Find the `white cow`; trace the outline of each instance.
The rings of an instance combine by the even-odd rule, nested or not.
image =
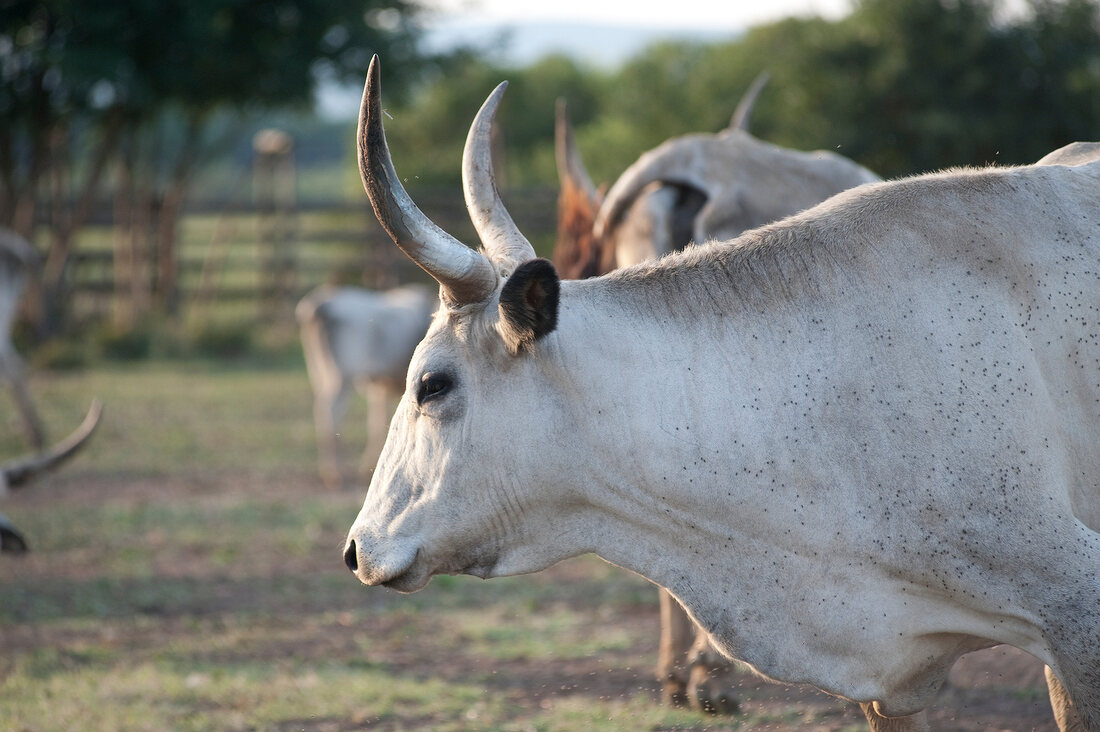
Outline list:
[[[695,133],[671,139],[644,154],[621,175],[608,192],[599,209],[594,228],[595,236],[614,248],[616,267],[628,266],[658,257],[683,247],[689,241],[700,243],[716,239],[728,239],[815,205],[842,190],[879,180],[878,176],[854,162],[830,151],[802,152],[776,146],[754,137],[745,127],[730,127],[717,134]]]
[[[30,444],[36,449],[40,449],[45,442],[43,429],[27,388],[25,365],[12,343],[12,330],[21,296],[25,287],[28,270],[37,262],[38,256],[31,244],[11,230],[0,227],[0,377],[8,382],[22,419]]]
[[[102,403],[94,399],[88,413],[80,426],[65,439],[48,449],[39,453],[11,460],[0,464],[0,497],[6,496],[9,491],[25,487],[34,478],[44,472],[55,468],[68,459],[84,446],[98,425],[102,412]],[[12,523],[4,515],[0,513],[0,553],[21,553],[27,551],[27,544],[24,538]]]
[[[431,288],[414,285],[378,292],[352,287],[337,287],[322,285],[305,296],[296,309],[307,368],[314,396],[314,414],[318,445],[320,473],[326,484],[333,487],[341,485],[342,473],[338,447],[338,429],[353,389],[358,389],[367,398],[367,442],[361,465],[364,472],[372,467],[380,451],[394,403],[404,390],[404,380],[413,351],[426,332],[439,300]]]
[[[779,223],[594,279],[563,283],[512,223],[494,187],[488,133],[504,85],[491,95],[472,125],[463,164],[464,193],[485,253],[468,248],[432,225],[403,191],[384,142],[376,58],[368,75],[359,133],[361,172],[376,214],[401,248],[440,282],[443,305],[411,362],[407,384],[360,515],[350,530],[344,560],[363,583],[414,592],[438,572],[493,577],[534,571],[589,551],[667,587],[725,653],[775,679],[807,683],[861,704],[873,730],[927,730],[925,713],[954,661],[964,653],[1004,642],[1049,664],[1058,714],[1100,731],[1100,390],[1100,164],[955,171],[862,186]]]
[[[569,279],[605,274],[618,266],[634,264],[684,248],[689,243],[733,238],[746,230],[798,212],[856,185],[879,180],[874,174],[850,160],[831,152],[797,152],[763,142],[748,132],[752,106],[768,76],[761,73],[739,104],[729,127],[718,134],[691,134],[671,139],[641,156],[614,184],[603,202],[586,171],[562,103],[557,110],[556,153],[561,190],[559,201],[559,230],[553,258],[560,277]],[[710,647],[705,631],[694,625],[680,606],[664,590],[660,594],[661,639],[657,673],[666,701],[678,705],[687,703],[704,711],[730,713],[738,708],[733,690],[733,666]]]

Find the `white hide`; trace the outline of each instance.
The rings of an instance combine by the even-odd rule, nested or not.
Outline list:
[[[445,571],[491,577],[535,571],[590,550],[669,589],[725,652],[775,679],[812,684],[892,716],[915,714],[932,701],[952,662],[966,651],[1007,642],[1049,663],[1066,685],[1088,729],[1100,729],[1100,218],[1100,163],[1085,165],[956,171],[858,187],[780,223],[591,280],[562,282],[557,329],[515,357],[500,342],[496,299],[440,311],[412,360],[406,389],[349,544],[360,580],[411,592]],[[446,374],[453,384],[442,396],[417,404],[419,384],[427,374]]]
[[[751,228],[759,227],[806,209],[848,188],[879,180],[877,176],[847,158],[827,151],[801,152],[769,144],[740,129],[728,129],[716,134],[693,134],[671,139],[641,156],[616,181],[601,204],[596,223],[597,236],[607,237],[615,248],[617,267],[634,265],[681,248],[689,240],[698,243],[734,237]],[[687,222],[675,222],[680,197],[698,195],[701,209]]]

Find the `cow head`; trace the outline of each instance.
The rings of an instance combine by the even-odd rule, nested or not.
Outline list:
[[[573,498],[567,488],[540,497],[538,511],[528,510],[534,486],[553,485],[565,471],[539,449],[569,428],[565,407],[557,407],[542,355],[558,321],[559,278],[551,262],[538,258],[505,209],[494,184],[489,141],[492,121],[506,84],[498,86],[473,121],[463,157],[463,184],[467,207],[484,249],[472,250],[434,225],[412,202],[397,178],[384,136],[380,108],[379,65],[375,57],[368,73],[358,131],[360,167],[364,185],[380,222],[402,250],[441,284],[441,307],[410,364],[405,393],[394,416],[363,507],[350,532],[344,562],[367,584],[384,584],[406,592],[420,588],[435,573],[508,574],[538,569],[548,564],[545,541],[536,560],[523,538],[546,527],[536,522],[567,522]]]
[[[628,169],[609,191],[609,200],[593,184],[586,171],[562,99],[558,103],[556,126],[556,157],[560,186],[557,240],[552,258],[564,278],[582,279],[655,258],[717,234],[733,235],[748,227],[748,223],[723,222],[722,231],[713,231],[699,219],[705,207],[718,193],[723,181],[712,178],[705,161],[714,154],[713,148],[755,143],[749,132],[751,113],[769,75],[762,71],[742,97],[727,128],[718,135],[689,135],[671,140],[643,157]]]

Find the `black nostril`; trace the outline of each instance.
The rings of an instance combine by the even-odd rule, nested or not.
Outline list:
[[[357,548],[354,540],[350,540],[344,552],[344,561],[346,565],[353,573],[357,571],[358,567],[357,558]]]

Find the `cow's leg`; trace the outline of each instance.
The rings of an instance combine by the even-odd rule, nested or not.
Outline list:
[[[315,389],[314,414],[318,446],[319,464],[319,471],[325,484],[332,488],[341,487],[343,479],[340,463],[339,444],[337,429],[346,411],[348,399],[352,391],[352,386],[346,379]]]
[[[1049,666],[1045,670],[1051,704],[1056,722],[1061,732],[1087,732],[1087,728],[1077,714],[1070,696]]]
[[[662,686],[662,695],[665,702],[675,706],[685,706],[688,702],[687,687],[690,676],[688,660],[692,647],[695,631],[694,624],[677,600],[664,589],[659,589],[660,617],[660,639],[657,677]]]
[[[926,713],[922,711],[916,714],[903,717],[886,717],[879,714],[875,709],[873,703],[861,703],[860,707],[867,719],[872,732],[931,732],[931,727],[928,721]]]
[[[1052,707],[1056,721],[1062,732],[1100,732],[1100,643],[1098,646],[1085,649],[1070,658],[1056,655],[1061,678],[1057,677],[1050,668],[1045,669]]]
[[[1078,537],[1073,554],[1058,566],[1065,589],[1059,587],[1052,595],[1062,602],[1042,605],[1040,613],[1046,616],[1045,638],[1051,651],[1057,676],[1049,668],[1046,672],[1052,705],[1058,723],[1063,730],[1085,730],[1089,732],[1100,732],[1100,577],[1095,570],[1100,564],[1100,533],[1079,522],[1075,527]]]
[[[730,715],[738,712],[739,704],[734,691],[736,685],[737,667],[713,647],[705,631],[695,626],[695,639],[690,656],[690,671],[687,691],[689,702],[701,711],[714,714]]]
[[[29,442],[35,450],[40,450],[44,447],[46,442],[43,427],[31,400],[26,381],[25,368],[21,358],[13,352],[0,352],[0,376],[7,379],[11,386],[12,393],[20,413]]]
[[[690,705],[704,712],[720,714],[734,714],[738,708],[738,702],[734,694],[732,676],[736,667],[712,647],[705,632],[692,621],[677,600],[664,590],[660,590],[661,635],[657,676],[662,685],[662,694],[665,702],[675,706]]]
[[[389,425],[394,409],[394,397],[393,390],[388,384],[377,382],[371,382],[365,386],[365,395],[367,399],[367,438],[359,469],[362,475],[367,476],[373,471],[385,442]]]

